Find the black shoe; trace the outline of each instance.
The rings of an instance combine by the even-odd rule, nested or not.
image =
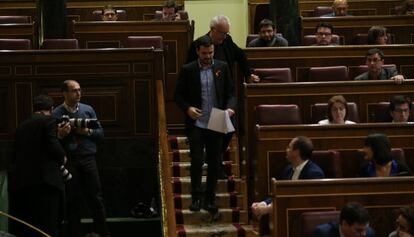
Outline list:
[[[218,179],[227,179],[228,177],[227,173],[226,172],[226,167],[222,164],[220,164],[218,171]]]
[[[218,208],[215,204],[211,203],[204,203],[203,205],[203,209],[207,211],[212,215],[216,215],[218,212]]]
[[[191,205],[189,207],[190,210],[194,212],[196,212],[200,211],[201,207],[201,201],[198,199],[193,199]]]

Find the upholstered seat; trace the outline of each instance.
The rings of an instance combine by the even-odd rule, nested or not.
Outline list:
[[[319,212],[305,212],[300,215],[300,235],[298,235],[303,237],[308,236],[313,236],[314,231],[319,225],[331,222],[339,222],[339,218],[340,212],[338,211],[321,211]]]
[[[300,124],[302,123],[298,106],[294,104],[278,104],[274,105],[259,105],[255,107],[256,113],[256,123],[262,125],[271,125],[294,124]]]
[[[375,108],[374,113],[372,116],[374,121],[377,122],[391,122],[392,120],[389,109],[389,102],[380,102],[375,105]],[[410,112],[409,121],[414,121],[414,110],[411,110]],[[413,101],[412,106],[414,109],[414,103]]]
[[[255,68],[257,69],[253,69],[253,73],[259,76],[261,84],[262,83],[275,83],[288,82],[292,82],[292,79],[291,72],[290,68]]]
[[[5,24],[22,23],[30,23],[31,21],[31,17],[29,16],[0,16],[0,24]]]
[[[163,38],[160,36],[129,36],[127,39],[125,47],[129,48],[136,47],[152,47],[156,49],[162,49],[163,47]]]
[[[320,150],[318,151],[313,151],[311,160],[312,160],[324,171],[326,179],[327,178],[341,178],[342,176],[341,164],[340,155],[338,151],[330,150]]]
[[[28,39],[0,39],[0,50],[26,50],[31,49],[31,41]]]
[[[316,36],[314,35],[305,35],[302,44],[305,46],[311,46],[316,44]],[[332,44],[337,45],[341,44],[339,35],[333,34],[332,37],[332,41],[331,39]]]
[[[366,33],[359,33],[355,35],[353,40],[353,44],[356,45],[366,45],[368,42],[368,34]]]
[[[77,49],[79,48],[77,39],[45,39],[42,44],[41,49]]]
[[[180,16],[180,20],[187,20],[189,19],[188,12],[184,10],[178,10],[177,12]],[[160,20],[163,18],[163,14],[162,11],[156,10],[154,16],[154,20]]]
[[[311,123],[315,124],[319,122],[320,120],[327,119],[327,108],[328,104],[326,103],[316,103],[312,105],[311,106]],[[349,120],[358,123],[359,121],[359,115],[358,111],[357,104],[353,102],[348,102],[347,105],[347,120]]]
[[[359,65],[358,67],[354,67],[352,71],[352,75],[355,77],[351,79],[353,80],[356,76],[357,76],[363,73],[368,71],[368,69],[367,65]],[[381,66],[384,68],[389,68],[387,69],[396,68],[396,65],[394,64],[385,64]]]
[[[333,11],[332,7],[328,6],[319,6],[315,7],[313,14],[314,17],[319,17],[323,15],[333,13]]]
[[[345,81],[349,80],[348,74],[348,70],[346,66],[332,66],[328,67],[311,67],[309,70],[309,81],[314,81],[312,82],[321,81]]]
[[[248,34],[246,38],[246,47],[247,47],[249,43],[255,39],[256,39],[260,36],[257,34]]]
[[[117,21],[126,21],[127,19],[127,15],[125,10],[116,10],[117,16]],[[102,21],[102,12],[103,14],[102,10],[94,10],[92,13],[94,17],[95,21]]]

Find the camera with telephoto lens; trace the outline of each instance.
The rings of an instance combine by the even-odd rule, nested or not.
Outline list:
[[[63,115],[60,119],[58,119],[57,123],[61,126],[64,124],[69,123],[72,128],[83,128],[96,129],[100,127],[98,120],[95,118],[71,118],[67,115]]]
[[[62,172],[62,177],[64,181],[68,181],[73,178],[72,177],[72,176],[70,172],[66,169],[64,165],[63,164],[60,168],[61,174]]]

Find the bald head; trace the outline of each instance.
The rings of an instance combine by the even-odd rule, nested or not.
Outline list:
[[[334,6],[332,6],[335,13],[335,16],[345,16],[349,13],[347,13],[348,9],[348,4],[347,0],[334,0],[333,5]]]

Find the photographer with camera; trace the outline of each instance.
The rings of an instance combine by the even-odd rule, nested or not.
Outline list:
[[[26,120],[19,125],[16,131],[15,146],[15,155],[12,161],[12,166],[10,170],[10,210],[12,215],[30,224],[52,236],[59,236],[59,229],[62,218],[63,208],[64,184],[63,172],[61,166],[65,171],[64,164],[66,159],[64,150],[57,137],[57,124],[55,119],[51,115],[54,103],[51,97],[44,95],[39,95],[34,98],[33,103],[33,109],[34,113]],[[39,232],[20,223],[12,221],[11,224],[11,232],[19,236],[43,236]]]
[[[110,236],[108,230],[106,223],[106,214],[99,176],[95,156],[97,149],[96,142],[104,138],[103,130],[96,118],[96,114],[93,108],[87,104],[80,103],[81,95],[81,88],[78,82],[73,80],[67,80],[62,83],[61,91],[64,97],[64,102],[53,111],[53,116],[60,121],[59,137],[62,137],[61,142],[66,152],[68,159],[67,168],[72,175],[72,179],[67,185],[67,201],[69,237],[79,237],[83,236],[81,232],[81,200],[83,196],[91,212],[94,222],[94,231],[104,237]]]

